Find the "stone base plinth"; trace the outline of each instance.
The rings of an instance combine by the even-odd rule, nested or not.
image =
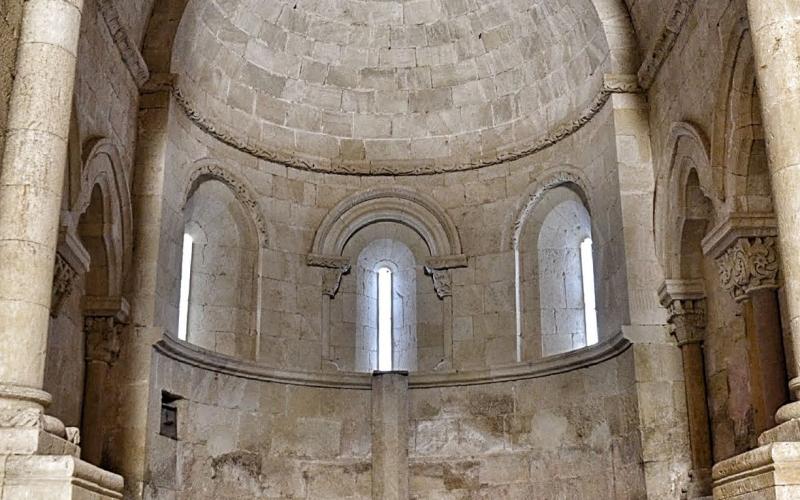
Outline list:
[[[800,499],[800,442],[773,442],[765,445],[717,464],[713,467],[713,499],[760,500],[783,500]]]
[[[47,432],[37,427],[28,428],[0,428],[0,456],[7,454],[12,455],[67,455],[80,458],[80,447],[62,438]]]
[[[122,499],[123,481],[122,477],[89,464],[73,456],[63,455],[0,455],[0,500],[46,499],[51,500],[87,500]]]

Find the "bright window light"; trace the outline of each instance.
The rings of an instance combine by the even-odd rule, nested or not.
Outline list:
[[[187,340],[189,301],[191,282],[192,256],[193,254],[193,238],[188,234],[184,234],[183,242],[181,274],[180,289],[179,312],[178,339],[183,340]]]
[[[388,267],[383,267],[378,270],[378,371],[392,371],[392,272]]]
[[[592,239],[586,238],[581,244],[580,249],[584,303],[584,307],[586,338],[586,345],[593,345],[598,343],[598,333],[595,290],[594,271],[592,247]]]

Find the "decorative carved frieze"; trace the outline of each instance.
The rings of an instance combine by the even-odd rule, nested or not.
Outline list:
[[[97,361],[106,363],[110,366],[118,359],[121,345],[119,340],[123,325],[118,320],[111,316],[89,316],[84,318],[84,329],[86,336],[86,357],[87,361]]]
[[[301,156],[295,152],[274,150],[230,130],[229,126],[219,123],[204,114],[199,106],[179,87],[173,87],[173,96],[187,117],[202,131],[230,147],[259,159],[299,170],[347,175],[372,176],[394,175],[399,176],[415,176],[458,171],[469,171],[522,159],[553,146],[574,134],[587,124],[602,110],[613,94],[642,92],[640,86],[625,75],[612,75],[604,83],[590,103],[575,118],[564,122],[526,144],[506,152],[466,160],[454,159],[448,162],[441,159],[423,159],[416,161],[381,163],[371,162],[367,160],[359,161],[330,160]]]
[[[70,265],[61,255],[57,253],[55,261],[50,313],[53,317],[57,316],[65,299],[71,294],[75,281],[78,277],[78,273]]]
[[[731,293],[735,300],[743,302],[751,292],[761,289],[775,288],[779,286],[778,276],[779,268],[779,259],[776,239],[772,237],[740,238],[717,259],[722,285]]]
[[[668,322],[672,327],[672,335],[675,336],[679,346],[692,343],[702,343],[705,337],[706,323],[706,310],[705,299],[688,299],[684,300],[673,300],[668,307]]]

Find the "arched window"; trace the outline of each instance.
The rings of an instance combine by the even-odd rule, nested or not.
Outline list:
[[[393,280],[392,271],[389,267],[383,266],[378,270],[377,274],[378,286],[378,303],[377,307],[378,315],[378,371],[391,371],[393,367],[393,337],[392,333],[393,323],[392,307],[393,295]]]
[[[529,359],[558,354],[582,348],[599,342],[591,217],[577,186],[566,184],[549,189],[540,198],[525,219],[521,230],[518,250],[519,266],[520,342]]]
[[[189,234],[185,232],[183,240],[180,291],[179,314],[178,339],[186,341],[188,337],[189,298],[191,286],[192,257],[193,253],[193,237]]]
[[[176,251],[181,257],[181,270],[178,305],[177,338],[222,354],[255,360],[257,345],[257,293],[258,239],[255,225],[231,188],[224,182],[210,177],[199,182],[189,196],[184,207],[184,223],[182,237],[176,245]]]
[[[581,243],[580,247],[581,269],[583,290],[584,306],[584,320],[586,335],[586,345],[593,345],[598,343],[598,334],[596,304],[593,255],[592,250],[592,242],[591,238],[585,238]]]

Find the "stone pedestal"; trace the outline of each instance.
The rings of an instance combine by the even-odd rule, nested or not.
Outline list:
[[[105,471],[72,456],[13,455],[0,458],[4,465],[0,481],[0,500],[25,500],[36,499],[59,500],[81,500],[122,499],[123,480],[120,476]]]
[[[714,465],[713,474],[714,484],[713,495],[715,499],[768,500],[790,500],[800,498],[800,442],[778,442],[763,446]]]
[[[409,498],[408,435],[408,372],[375,372],[372,381],[372,498],[376,500],[405,500]]]

